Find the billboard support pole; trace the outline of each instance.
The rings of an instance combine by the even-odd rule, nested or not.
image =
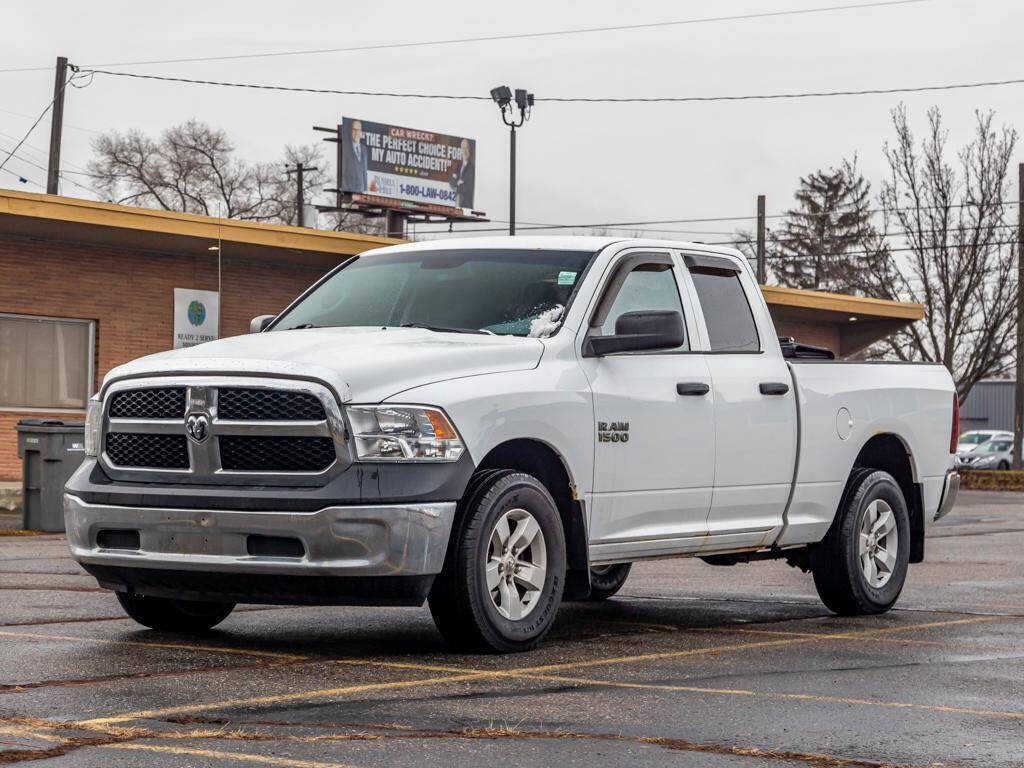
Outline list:
[[[515,229],[516,175],[516,125],[512,124],[510,134],[510,207],[509,236],[515,236]]]

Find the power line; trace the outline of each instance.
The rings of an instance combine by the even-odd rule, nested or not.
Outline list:
[[[785,100],[808,98],[897,94],[957,90],[1010,85],[1024,84],[1024,78],[947,84],[852,90],[789,92],[762,94],[644,97],[581,97],[569,96],[537,97],[536,102],[569,103],[688,103]],[[80,67],[75,70],[83,74],[96,74],[145,80],[246,89],[313,94],[436,100],[474,101],[491,101],[491,97],[481,95],[352,90],[235,82]]]
[[[23,113],[6,109],[0,108],[0,113],[7,114],[31,120],[35,118],[33,115]],[[98,135],[101,131],[70,124],[65,122],[63,127]],[[53,69],[51,67],[47,69]]]
[[[7,168],[2,168],[3,171],[17,178],[21,182],[33,184],[45,190],[45,185],[39,183],[29,178]]]
[[[14,148],[0,164],[0,169],[3,169],[6,164],[11,158],[25,142],[44,117],[51,109],[57,98],[55,95],[35,120],[33,124],[19,141]],[[66,87],[66,81],[58,94]]]
[[[102,200],[105,196],[100,192],[88,186],[66,176],[67,171],[58,171],[59,178],[87,191],[92,193]],[[47,168],[27,158],[17,154],[12,150],[9,156],[45,172]],[[88,174],[80,174],[83,175],[90,175]]]
[[[616,25],[535,32],[531,32],[396,43],[383,43],[335,48],[311,49],[258,53],[103,63],[86,65],[90,67],[131,66],[243,60],[337,53],[361,52],[515,40],[624,31],[633,31],[669,27],[744,20],[761,19],[917,4],[932,0],[888,0],[879,2],[827,6],[807,9],[792,9],[712,17],[706,17],[624,25]],[[20,67],[0,69],[0,73],[26,72],[47,70],[51,67]]]
[[[528,223],[520,229],[527,230],[576,229],[625,229],[655,225],[723,222],[736,221],[748,221],[756,219],[755,215],[711,217],[681,219],[614,222],[544,224]],[[977,207],[978,203],[962,203],[940,206],[920,206],[900,208],[905,211],[916,211],[955,209]],[[479,232],[484,233],[506,230],[502,227],[477,229],[459,230],[463,232]],[[831,216],[834,212],[799,212],[799,216]],[[791,217],[791,213],[768,214],[767,219],[782,219]],[[995,207],[1004,207],[1018,205],[1017,200],[991,204]],[[886,209],[869,209],[865,214],[878,214],[885,213]],[[447,232],[447,230],[425,231],[425,234]]]
[[[84,175],[91,176],[91,174],[81,166],[77,164],[62,158],[61,164],[70,166],[79,169],[79,171],[62,170],[63,173],[74,173],[78,175]],[[42,149],[32,144],[26,142],[22,146],[22,150],[30,150],[37,156],[48,159],[48,151]],[[0,136],[16,142],[18,137],[0,130]]]

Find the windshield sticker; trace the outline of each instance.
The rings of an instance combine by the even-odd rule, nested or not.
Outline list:
[[[573,271],[560,271],[558,275],[557,282],[558,285],[573,285],[576,279],[578,273]]]

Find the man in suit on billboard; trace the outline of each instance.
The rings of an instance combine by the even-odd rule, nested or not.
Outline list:
[[[475,178],[475,164],[471,155],[470,143],[468,139],[462,139],[461,143],[462,161],[456,168],[452,175],[451,183],[456,194],[456,206],[461,207],[472,207]]]
[[[362,129],[360,120],[353,120],[350,124],[349,136],[343,138],[342,175],[342,191],[357,193],[365,192],[367,188],[368,154],[368,149],[362,142]]]

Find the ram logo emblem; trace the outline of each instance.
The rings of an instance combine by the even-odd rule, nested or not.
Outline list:
[[[616,421],[614,422],[608,422],[598,421],[597,428],[598,442],[603,442],[624,443],[629,441],[629,422]]]
[[[186,420],[186,431],[190,439],[197,443],[202,443],[208,438],[210,431],[210,425],[208,415],[199,413],[189,415]]]

